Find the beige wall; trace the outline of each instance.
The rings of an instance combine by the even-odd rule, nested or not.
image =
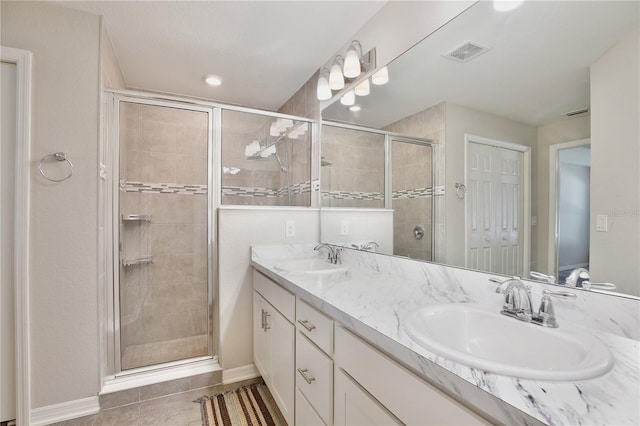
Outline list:
[[[537,189],[532,195],[532,215],[537,216],[537,226],[532,226],[532,255],[531,270],[555,275],[555,272],[549,270],[548,254],[549,236],[549,182],[550,168],[549,147],[556,144],[590,138],[590,115],[584,115],[570,118],[538,127],[537,132],[537,141],[532,158],[532,167],[536,172],[537,176],[533,186]]]
[[[30,300],[31,374],[32,408],[93,396],[98,393],[97,237],[97,209],[100,49],[100,22],[97,16],[42,3],[2,1],[1,6],[1,35],[2,45],[33,51],[31,178]],[[75,165],[73,178],[56,184],[44,180],[37,172],[37,163],[42,156],[59,151],[66,152]]]
[[[104,88],[121,89],[126,89],[126,85],[123,78],[118,62],[111,40],[108,30],[102,22],[101,31],[101,57],[102,83]]]
[[[465,181],[465,134],[473,135],[533,147],[536,142],[536,128],[532,126],[487,113],[447,102],[446,107],[446,189],[446,264],[462,266],[466,263],[464,250],[465,244],[465,215],[464,200],[457,198],[454,183]],[[536,189],[534,183],[537,178],[535,167],[532,171],[532,192],[535,193]]]
[[[590,267],[593,281],[607,281],[617,283],[619,292],[640,295],[640,186],[640,131],[638,121],[640,114],[639,100],[640,88],[640,47],[638,25],[620,41],[591,66],[591,106],[592,110],[591,133],[592,164],[591,171],[591,200]],[[596,215],[608,214],[609,232],[596,232]]]

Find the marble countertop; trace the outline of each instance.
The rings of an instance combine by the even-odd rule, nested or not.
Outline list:
[[[626,335],[633,333],[623,328],[620,333],[591,328],[587,331],[611,350],[615,360],[613,370],[595,379],[570,382],[544,382],[520,379],[482,371],[441,357],[416,344],[404,331],[403,318],[418,308],[435,304],[471,302],[494,306],[498,312],[502,304],[502,296],[494,292],[495,284],[488,282],[486,274],[403,259],[400,264],[394,264],[396,258],[345,249],[343,260],[349,272],[335,275],[318,275],[280,271],[273,266],[284,259],[315,257],[313,246],[252,246],[252,266],[285,288],[393,357],[414,372],[502,424],[594,425],[640,425],[640,343]],[[566,323],[559,315],[560,326],[580,328],[580,325]],[[629,315],[634,316],[635,305],[628,305]],[[631,318],[634,334],[638,319]],[[415,269],[412,274],[405,274],[407,268]],[[466,278],[460,278],[463,270]],[[557,305],[556,312],[563,308]]]

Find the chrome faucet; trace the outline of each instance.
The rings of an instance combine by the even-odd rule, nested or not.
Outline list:
[[[342,262],[341,256],[342,248],[332,246],[324,243],[321,243],[314,247],[314,250],[319,251],[324,248],[326,248],[328,253],[328,257],[327,259],[330,263],[335,264],[341,264]]]
[[[368,251],[372,251],[374,248],[379,248],[379,244],[376,242],[372,240],[360,245],[356,244],[351,244],[351,248],[352,247],[358,250]]]
[[[509,316],[525,322],[530,322],[534,324],[552,328],[557,328],[558,324],[556,319],[551,297],[572,298],[576,298],[576,294],[565,291],[557,291],[543,290],[541,302],[537,314],[533,312],[530,291],[530,286],[525,286],[518,276],[502,281],[492,278],[489,280],[500,283],[495,292],[505,294],[505,301],[501,311],[503,315]]]
[[[590,281],[590,274],[588,270],[584,268],[575,268],[565,280],[565,284],[568,286],[578,288],[583,288],[587,290],[593,289],[614,290],[616,289],[616,285],[612,283],[594,283]]]
[[[533,312],[530,294],[530,288],[524,285],[517,276],[503,281],[501,281],[499,286],[496,289],[496,293],[501,293],[505,295],[505,301],[501,313],[525,322],[531,322]]]

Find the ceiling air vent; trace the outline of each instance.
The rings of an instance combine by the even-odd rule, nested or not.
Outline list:
[[[461,62],[466,62],[491,49],[490,47],[484,46],[476,42],[468,41],[451,51],[447,53],[443,54],[444,57],[455,60]]]
[[[589,108],[583,108],[581,109],[575,110],[563,113],[563,115],[570,117],[573,116],[585,113],[589,111]]]

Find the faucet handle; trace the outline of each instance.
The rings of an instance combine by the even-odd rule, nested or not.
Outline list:
[[[583,288],[587,290],[594,289],[610,290],[614,290],[617,288],[615,283],[610,283],[604,282],[600,283],[597,283],[591,282],[588,280],[586,280],[581,282],[582,288]]]
[[[540,272],[534,271],[530,271],[529,273],[531,278],[542,280],[552,284],[556,282],[556,278],[552,275],[548,275]]]
[[[571,298],[575,299],[577,297],[574,293],[566,291],[552,291],[545,289],[542,293],[542,297],[539,308],[538,314],[532,318],[532,321],[543,326],[553,328],[557,328],[558,324],[556,319],[551,297],[566,298],[566,299]]]

